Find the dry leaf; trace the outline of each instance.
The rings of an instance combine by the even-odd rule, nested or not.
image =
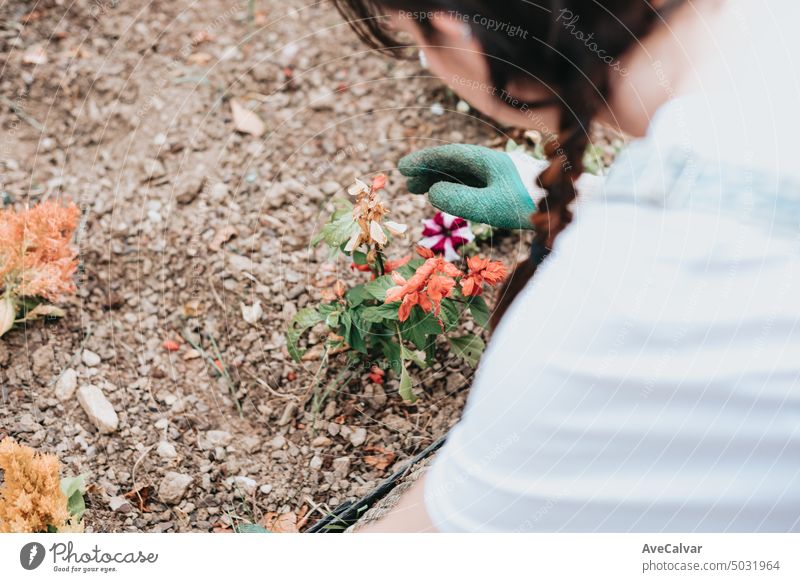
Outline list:
[[[301,360],[306,362],[311,361],[317,361],[322,359],[323,352],[324,346],[321,344],[317,344],[306,351],[301,358]]]
[[[124,494],[123,497],[127,499],[136,501],[140,512],[146,512],[150,510],[146,505],[154,490],[154,487],[150,485],[145,485]]]
[[[370,221],[370,235],[373,241],[381,245],[387,245],[388,240],[382,228],[379,223],[374,220]]]
[[[298,533],[297,520],[297,515],[293,512],[289,512],[279,515],[273,512],[265,514],[260,523],[267,529],[274,533]]]
[[[45,304],[40,304],[26,314],[24,319],[27,321],[35,320],[41,317],[65,317],[65,311],[53,305]]]
[[[250,134],[259,137],[266,131],[266,125],[257,114],[246,108],[235,99],[230,100],[235,129],[240,132]]]
[[[203,312],[203,307],[199,300],[194,299],[189,301],[183,305],[183,311],[185,316],[190,318],[195,317],[199,317]]]
[[[392,452],[377,446],[370,446],[363,449],[366,451],[370,451],[380,453],[377,455],[368,455],[363,458],[364,462],[369,465],[380,471],[385,471],[389,466],[393,464],[396,458],[396,454]]]

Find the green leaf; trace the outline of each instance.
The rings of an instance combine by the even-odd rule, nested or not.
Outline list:
[[[364,284],[364,288],[371,296],[379,301],[383,302],[386,296],[386,292],[392,287],[396,286],[390,275],[385,275],[380,277],[379,277],[374,280]]]
[[[352,310],[346,313],[350,313],[351,324],[348,333],[344,336],[348,344],[352,349],[365,354],[367,353],[366,343],[363,335],[369,332],[369,325],[364,322],[362,318],[362,314],[363,310]]]
[[[402,356],[401,345],[390,339],[380,339],[380,346],[384,356],[395,373],[401,374],[403,369],[402,362]]]
[[[403,360],[411,361],[417,364],[420,368],[424,369],[429,365],[426,361],[426,353],[420,350],[413,351],[404,346],[401,346],[401,356]]]
[[[381,323],[386,320],[395,321],[399,319],[398,311],[400,306],[400,302],[395,302],[376,306],[367,307],[363,309],[362,316],[365,321],[377,323]]]
[[[454,338],[447,338],[456,355],[464,359],[471,367],[476,367],[480,360],[482,354],[485,348],[485,344],[481,338],[472,334],[469,334]]]
[[[249,524],[241,524],[235,527],[235,533],[272,533],[262,526],[257,524]]]
[[[476,324],[484,328],[488,327],[490,316],[490,310],[484,298],[480,296],[476,296],[469,299],[469,310]]]
[[[352,257],[354,264],[359,265],[367,265],[367,257],[366,253],[359,251],[353,251]]]
[[[72,477],[66,477],[61,480],[60,485],[62,491],[67,498],[67,508],[70,514],[80,521],[86,508],[83,495],[86,490],[85,480],[88,475],[85,473],[80,475]]]
[[[439,322],[432,313],[426,313],[418,306],[414,306],[408,319],[402,324],[401,329],[402,337],[412,342],[417,349],[424,350],[429,342],[429,336],[441,334],[443,330]]]
[[[304,331],[323,321],[326,318],[316,309],[312,307],[308,307],[301,310],[294,316],[290,323],[286,333],[287,349],[292,359],[299,362],[306,350],[300,350],[297,344]]]
[[[395,272],[404,278],[408,279],[415,274],[416,270],[426,261],[420,258],[412,258],[409,262],[402,266],[395,269]]]
[[[445,325],[445,331],[449,331],[457,325],[459,321],[461,313],[459,306],[456,302],[449,299],[443,299],[441,303],[441,317]]]
[[[321,230],[312,240],[312,246],[324,240],[327,245],[332,248],[337,248],[347,242],[359,228],[358,224],[353,220],[352,213],[352,206],[349,202],[343,201],[339,201],[337,210],[333,214],[330,221],[323,226]]]
[[[405,367],[403,367],[401,373],[399,391],[400,396],[406,401],[411,403],[415,402],[417,398],[412,389],[412,380]]]
[[[365,301],[374,299],[373,297],[365,288],[363,284],[361,284],[350,289],[346,292],[345,297],[351,307],[356,307],[360,305]]]

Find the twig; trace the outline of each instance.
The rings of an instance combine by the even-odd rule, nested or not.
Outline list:
[[[36,130],[44,134],[44,126],[34,118],[26,113],[19,105],[6,97],[0,94],[0,102],[11,108],[14,113],[21,119],[27,123]]]

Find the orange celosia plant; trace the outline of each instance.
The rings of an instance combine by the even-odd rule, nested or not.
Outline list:
[[[0,304],[0,337],[17,322],[43,316],[59,316],[64,314],[58,309],[42,302],[57,301],[76,290],[73,277],[77,267],[77,251],[71,243],[78,222],[79,210],[75,204],[62,205],[52,200],[21,211],[0,210]]]
[[[51,531],[67,532],[84,531],[79,519],[72,516],[68,508],[68,498],[63,491],[59,475],[60,471],[60,461],[53,455],[37,453],[29,447],[20,445],[8,437],[0,441],[0,467],[4,471],[3,482],[0,486],[0,533],[35,533]]]

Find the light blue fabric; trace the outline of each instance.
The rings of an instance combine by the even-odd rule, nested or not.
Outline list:
[[[437,529],[448,531],[629,532],[800,532],[800,211],[800,187],[794,179],[667,146],[651,136],[629,145],[616,161],[599,196],[581,203],[572,225],[560,235],[551,254],[505,315],[482,358],[464,415],[426,476],[425,505]]]

